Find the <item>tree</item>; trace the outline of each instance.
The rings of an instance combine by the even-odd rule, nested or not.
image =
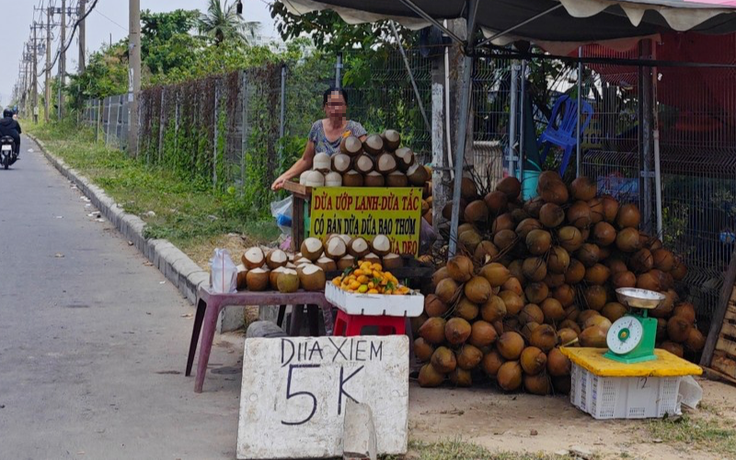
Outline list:
[[[369,51],[373,46],[389,43],[395,43],[395,38],[388,21],[382,21],[356,25],[348,24],[340,18],[338,14],[330,10],[326,10],[298,15],[290,13],[282,2],[273,2],[269,5],[271,16],[275,21],[277,30],[284,41],[288,41],[301,36],[309,36],[320,51],[332,54],[355,48],[360,48],[365,51]],[[412,47],[418,35],[397,24],[396,25],[397,30],[405,46]]]
[[[246,22],[237,14],[236,3],[228,4],[228,0],[209,0],[207,13],[201,14],[199,20],[199,28],[200,32],[214,41],[215,45],[219,45],[226,40],[231,40],[243,43],[248,43],[250,39],[255,38],[256,33],[260,27],[260,22]]]
[[[143,62],[153,75],[165,75],[174,69],[178,69],[196,65],[196,55],[206,44],[199,38],[192,34],[198,23],[199,11],[195,10],[188,11],[179,9],[171,12],[155,13],[146,10],[141,13],[142,31],[142,41],[141,45]]]

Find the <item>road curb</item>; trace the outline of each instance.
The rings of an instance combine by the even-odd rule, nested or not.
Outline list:
[[[209,283],[209,274],[193,261],[183,252],[169,241],[164,239],[146,239],[144,235],[146,224],[140,217],[127,213],[101,188],[74,169],[70,167],[60,158],[49,152],[43,142],[30,134],[25,134],[40,147],[41,151],[48,161],[65,177],[70,180],[117,229],[131,243],[171,282],[190,303],[195,304],[197,291],[201,284]],[[226,315],[229,309],[225,309],[218,323],[218,332],[235,330],[243,325],[243,316]]]

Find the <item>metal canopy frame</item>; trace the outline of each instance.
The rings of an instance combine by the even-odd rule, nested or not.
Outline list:
[[[419,6],[411,0],[400,0],[400,2],[415,13],[435,26],[457,43],[463,46],[464,54],[459,113],[460,117],[456,142],[454,165],[454,175],[449,245],[448,249],[450,257],[454,256],[457,251],[461,188],[469,118],[472,66],[476,48],[489,44],[493,40],[509,33],[562,7],[561,3],[554,6],[514,26],[476,43],[475,38],[479,31],[477,25],[477,16],[480,0],[468,0],[464,9],[467,13],[465,18],[467,22],[467,39],[464,40],[426,12]]]
[[[454,256],[457,252],[459,218],[461,189],[470,109],[471,76],[474,57],[481,56],[492,58],[501,56],[496,56],[477,53],[478,49],[482,47],[498,48],[493,46],[491,42],[559,9],[564,5],[559,3],[515,25],[476,42],[475,38],[478,34],[477,17],[480,0],[466,0],[462,16],[467,22],[467,38],[463,39],[450,30],[424,10],[412,0],[400,0],[398,1],[419,16],[439,29],[456,43],[461,45],[464,53],[459,112],[460,117],[454,155],[454,176],[451,221],[450,225],[449,256]],[[614,63],[644,67],[677,65],[682,67],[683,63],[673,63],[649,60],[630,60],[626,59],[590,58],[563,56],[556,56],[544,54],[511,52],[505,53],[502,57],[522,59],[557,59],[568,62],[572,61],[578,64],[599,62],[604,63]],[[693,64],[692,67],[736,67],[732,65],[723,65]]]

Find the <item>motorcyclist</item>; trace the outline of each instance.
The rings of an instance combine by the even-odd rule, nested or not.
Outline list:
[[[5,109],[3,112],[3,117],[0,121],[0,136],[9,136],[14,139],[16,155],[19,155],[22,131],[19,122],[13,118],[14,112],[10,109]]]

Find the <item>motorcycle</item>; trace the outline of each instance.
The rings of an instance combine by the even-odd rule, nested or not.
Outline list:
[[[12,136],[3,136],[0,140],[0,164],[7,170],[9,166],[16,162],[17,158],[17,153],[15,150],[15,142]]]

